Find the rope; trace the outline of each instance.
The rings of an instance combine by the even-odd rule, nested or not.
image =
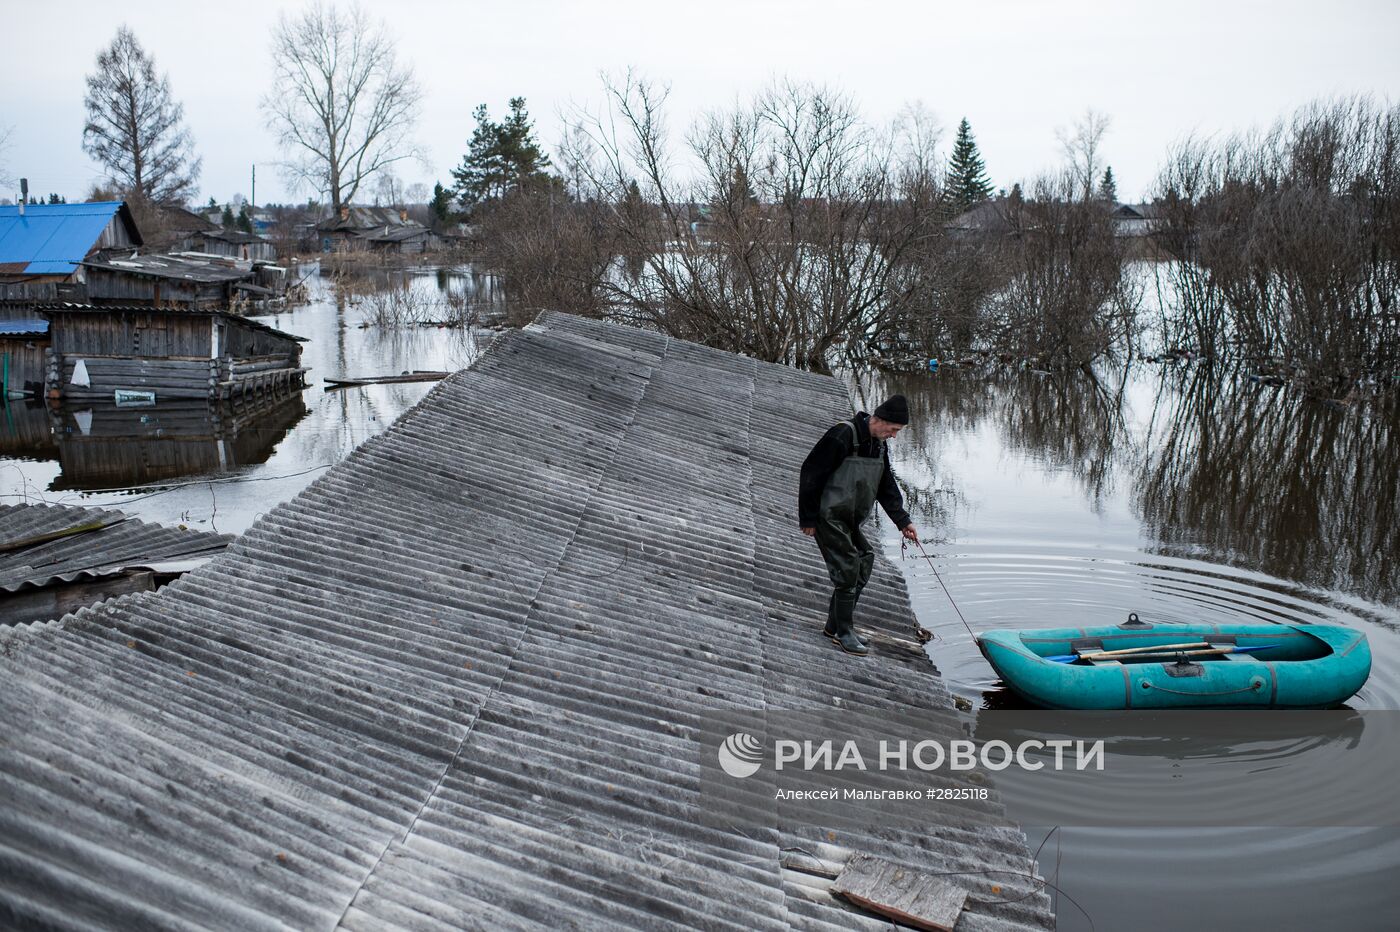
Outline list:
[[[1175,690],[1168,687],[1155,685],[1148,681],[1143,681],[1141,685],[1147,688],[1167,692],[1171,694],[1187,696],[1220,696],[1252,691],[1256,692],[1264,687],[1263,681],[1257,681],[1247,686],[1229,690],[1207,691],[1185,691]]]
[[[924,549],[921,541],[916,540],[915,542],[920,552],[928,563],[953,608],[967,630],[971,638],[976,642],[976,636],[957,605],[931,558]],[[909,542],[906,538],[901,543],[901,559],[905,558]]]

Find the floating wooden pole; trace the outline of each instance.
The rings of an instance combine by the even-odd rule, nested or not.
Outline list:
[[[438,381],[450,376],[451,372],[427,371],[418,371],[396,375],[363,377],[364,378],[334,379],[328,378],[324,380],[327,388],[338,388],[374,384],[409,382]]]

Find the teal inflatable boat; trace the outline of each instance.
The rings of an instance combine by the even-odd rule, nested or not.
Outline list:
[[[1255,624],[1149,624],[1133,616],[1118,626],[1048,629],[994,630],[977,636],[979,649],[1007,685],[1024,699],[1045,708],[1086,710],[1199,708],[1204,707],[1319,708],[1340,705],[1359,690],[1370,674],[1371,654],[1365,634],[1344,626]]]

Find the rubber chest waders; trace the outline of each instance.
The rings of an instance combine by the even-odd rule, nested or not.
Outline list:
[[[854,421],[847,421],[852,432],[853,452],[843,460],[826,484],[822,495],[815,536],[835,590],[830,606],[829,623],[839,628],[850,623],[859,594],[869,580],[874,561],[874,551],[859,528],[872,510],[885,466],[882,442],[874,440],[876,456],[860,456],[859,434]]]

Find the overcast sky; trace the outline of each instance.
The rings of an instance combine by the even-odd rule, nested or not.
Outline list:
[[[909,102],[920,100],[942,120],[948,141],[960,117],[969,117],[994,184],[1008,187],[1059,162],[1055,132],[1090,106],[1112,116],[1105,147],[1124,201],[1145,195],[1167,146],[1190,133],[1212,133],[1265,124],[1312,98],[1357,91],[1400,101],[1400,3],[1395,0],[1118,0],[963,0],[959,2],[844,2],[614,0],[564,3],[523,0],[501,3],[375,0],[365,6],[388,21],[426,92],[417,136],[429,152],[431,169],[405,168],[405,183],[445,180],[466,147],[474,105],[484,102],[498,115],[510,96],[525,95],[542,139],[551,146],[560,138],[563,110],[601,100],[599,73],[633,66],[649,77],[671,83],[672,119],[684,125],[699,111],[732,103],[779,76],[830,83],[853,95],[872,119],[887,120]],[[300,200],[275,171],[279,153],[257,107],[269,87],[269,29],[281,11],[297,11],[298,2],[48,2],[0,0],[6,35],[0,59],[0,126],[14,128],[0,168],[30,179],[31,191],[80,197],[101,172],[82,152],[84,76],[121,23],[127,23],[170,81],[203,158],[201,200],[250,194],[249,169],[258,163],[257,202]]]

